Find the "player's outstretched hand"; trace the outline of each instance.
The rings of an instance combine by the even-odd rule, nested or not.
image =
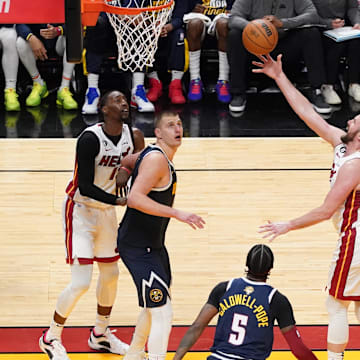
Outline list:
[[[252,61],[252,64],[258,67],[259,68],[252,69],[252,72],[257,73],[263,73],[270,77],[270,78],[275,79],[281,75],[282,71],[282,54],[279,54],[276,61],[268,54],[264,55],[256,56],[262,61]]]
[[[261,237],[264,238],[268,238],[271,243],[276,237],[277,237],[290,231],[290,226],[289,222],[272,222],[268,221],[268,223],[260,226],[258,231],[259,233],[263,233],[265,234]]]
[[[205,221],[199,216],[195,214],[182,211],[178,210],[177,212],[176,219],[180,221],[184,222],[188,224],[194,229],[198,228],[200,229],[204,228]]]

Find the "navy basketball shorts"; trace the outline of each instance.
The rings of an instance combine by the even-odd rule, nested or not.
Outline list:
[[[139,304],[140,307],[158,307],[166,304],[168,295],[170,298],[171,271],[168,253],[165,247],[160,249],[129,247],[120,247],[119,252],[122,260],[129,271],[133,279],[137,289]]]

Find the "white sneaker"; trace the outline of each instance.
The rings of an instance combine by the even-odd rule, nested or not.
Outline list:
[[[325,84],[321,86],[321,91],[324,98],[327,104],[332,105],[338,105],[342,103],[341,99],[334,89],[333,86],[334,85],[325,85]]]
[[[87,89],[85,97],[85,102],[82,108],[82,114],[97,114],[98,112],[98,104],[100,97],[100,92],[98,88],[91,88],[91,87]]]
[[[348,94],[352,97],[353,97],[355,101],[360,102],[360,85],[357,83],[353,83],[352,85],[351,83],[348,89]]]
[[[129,352],[127,352],[123,359],[124,360],[147,360],[147,358],[144,350],[141,351],[131,353]]]
[[[131,106],[136,108],[140,112],[154,112],[155,110],[154,106],[148,99],[146,95],[145,89],[143,85],[138,85],[136,88],[135,93],[132,94],[131,101]]]
[[[121,355],[125,355],[129,348],[129,345],[123,342],[119,339],[113,334],[116,330],[111,331],[108,327],[103,335],[95,335],[92,328],[88,343],[89,347],[95,350],[99,350]]]
[[[39,342],[39,346],[42,351],[48,355],[49,359],[54,360],[70,360],[65,349],[60,340],[56,339],[53,339],[49,341],[49,342],[45,340],[45,333],[40,337]]]

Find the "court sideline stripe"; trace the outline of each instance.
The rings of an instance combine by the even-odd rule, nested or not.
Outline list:
[[[235,168],[228,169],[224,169],[220,168],[218,169],[176,169],[177,172],[254,172],[277,171],[330,171],[330,168],[243,168],[233,169]],[[74,170],[62,169],[46,170],[16,169],[0,169],[0,173],[32,173],[30,172],[37,173],[70,173]]]

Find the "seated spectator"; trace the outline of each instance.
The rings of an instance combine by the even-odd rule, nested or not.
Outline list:
[[[110,52],[117,55],[116,37],[113,29],[107,17],[106,13],[100,13],[97,22],[95,26],[87,26],[84,39],[84,48],[86,49],[85,56],[85,63],[88,81],[88,86],[85,97],[85,101],[82,108],[82,114],[98,114],[98,103],[100,98],[99,81],[99,76],[103,60]]]
[[[154,66],[147,75],[149,79],[149,89],[147,93],[147,99],[155,103],[162,94],[163,85],[158,76],[159,59],[160,55],[165,54],[168,60],[167,65],[168,68],[171,73],[171,82],[170,82],[168,95],[172,104],[184,104],[186,101],[182,91],[182,83],[181,81],[184,73],[185,61],[184,31],[183,24],[183,17],[185,12],[186,0],[176,0],[171,20],[162,28],[161,36],[158,43],[158,49],[155,55],[155,61]]]
[[[62,81],[59,89],[57,93],[57,104],[67,110],[76,110],[78,106],[69,89],[69,86],[75,64],[67,62],[66,55],[66,40],[64,34],[64,27],[60,25],[44,24],[17,24],[16,29],[19,36],[16,43],[20,58],[22,62],[27,70],[33,81],[33,88],[26,100],[26,106],[33,107],[40,105],[42,99],[48,97],[48,92],[46,82],[42,79],[37,67],[36,60],[45,61],[48,57],[48,52],[54,49],[58,55],[63,56],[63,66]]]
[[[91,27],[87,27],[84,41],[86,50],[85,57],[85,62],[88,74],[88,86],[85,97],[85,101],[82,110],[82,114],[96,114],[98,111],[98,104],[100,96],[99,83],[99,76],[103,60],[110,52],[117,55],[117,42],[115,32],[105,12],[100,14],[95,26]],[[144,85],[145,76],[144,72],[138,69],[132,75],[131,106],[136,108],[141,112],[154,112],[154,106],[147,98]]]
[[[341,99],[334,88],[338,80],[339,73],[340,57],[345,54],[347,59],[349,78],[348,94],[356,101],[360,102],[360,87],[359,83],[360,67],[360,38],[339,42],[337,42],[323,35],[323,40],[325,56],[325,66],[327,79],[327,83],[322,86],[322,92],[326,102],[332,105],[338,105],[342,103]],[[337,0],[335,4],[332,0],[312,0],[315,6],[319,15],[320,24],[325,25],[327,29],[334,29],[342,27],[345,25],[351,26],[355,29],[360,29],[360,16],[358,10],[358,0]]]
[[[20,111],[20,105],[16,91],[17,75],[18,71],[19,59],[18,53],[16,47],[16,40],[17,36],[16,31],[14,25],[10,25],[0,24],[0,48],[2,48],[2,67],[4,74],[5,80],[4,99],[5,111]]]
[[[308,72],[308,80],[311,86],[310,100],[317,112],[322,113],[330,113],[331,109],[324,99],[320,88],[326,81],[321,35],[317,27],[307,27],[306,25],[314,24],[319,20],[316,10],[311,0],[264,1],[260,0],[235,0],[231,12],[229,23],[228,48],[228,54],[230,69],[230,88],[232,95],[232,100],[229,107],[232,112],[240,112],[244,111],[246,104],[247,76],[250,71],[250,60],[254,60],[246,50],[242,42],[242,32],[249,21],[260,18],[264,18],[272,22],[279,32],[279,41],[277,46],[271,54],[275,56],[280,53],[284,54],[287,62],[287,67],[299,64],[299,60],[303,59]]]
[[[227,55],[228,15],[234,0],[188,0],[188,13],[183,17],[186,24],[186,36],[189,47],[189,59],[190,81],[188,96],[189,101],[198,101],[202,99],[202,83],[200,75],[200,60],[202,43],[207,33],[217,37],[218,42],[219,64],[219,74],[216,89],[218,100],[223,103],[229,103],[230,99],[229,86],[228,82],[229,78],[229,67]]]

